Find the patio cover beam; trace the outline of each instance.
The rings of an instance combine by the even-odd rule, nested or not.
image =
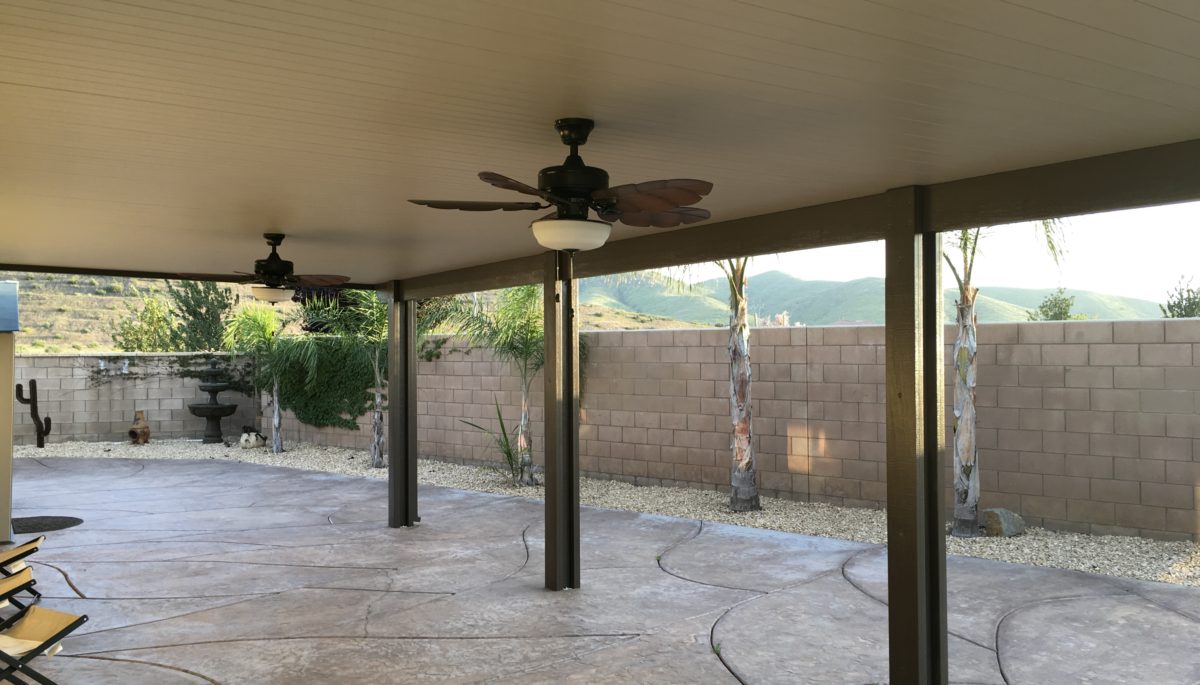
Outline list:
[[[944,514],[941,457],[944,447],[942,295],[940,277],[940,234],[922,232],[926,220],[924,188],[910,187],[888,191],[891,214],[886,242],[885,335],[886,431],[890,682],[920,685],[945,685],[947,681]]]
[[[579,338],[575,320],[577,296],[572,268],[572,253],[548,252],[545,257],[544,302],[545,456],[545,586],[552,591],[580,587],[579,430]]]
[[[418,513],[418,486],[417,465],[418,461],[417,428],[415,325],[417,301],[405,299],[400,281],[394,281],[391,286],[388,323],[388,430],[386,442],[388,457],[388,525],[393,528],[414,526],[420,520]]]
[[[928,185],[925,191],[928,220],[920,230],[932,232],[1200,200],[1200,139]],[[888,218],[886,193],[708,224],[613,242],[574,257],[576,278],[590,277],[737,257],[831,246],[884,239]],[[539,282],[542,256],[533,256],[405,279],[407,298],[421,299]]]
[[[937,232],[1168,204],[1200,199],[1200,139],[1183,142],[998,173],[928,186],[929,219],[923,230]]]

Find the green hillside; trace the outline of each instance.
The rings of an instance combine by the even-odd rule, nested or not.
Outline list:
[[[23,352],[112,351],[111,334],[114,321],[126,317],[140,305],[140,295],[163,294],[163,281],[96,276],[80,276],[0,271],[0,280],[19,280],[22,331],[17,334],[18,349]],[[637,329],[727,325],[728,319],[728,288],[723,278],[690,285],[657,276],[634,279],[598,278],[580,280],[581,326],[586,329]],[[791,322],[817,325],[840,323],[883,323],[884,313],[884,284],[881,278],[867,278],[844,282],[802,280],[777,270],[751,276],[748,287],[751,313],[765,320],[787,310]],[[1025,321],[1027,310],[1036,308],[1051,290],[983,286],[976,305],[980,322]],[[1067,290],[1067,294],[1076,297],[1074,311],[1098,319],[1153,319],[1162,316],[1156,302],[1085,291]],[[955,290],[946,290],[946,321],[953,321]],[[241,287],[241,294],[248,297],[248,289]]]
[[[880,278],[867,278],[844,282],[802,280],[778,271],[772,271],[750,277],[748,287],[751,312],[762,317],[769,317],[787,310],[792,322],[819,325],[846,322],[882,323],[884,315],[884,281]],[[1030,289],[983,286],[977,301],[977,314],[981,322],[1025,321],[1029,310],[1037,307],[1053,289]],[[1161,314],[1156,303],[1139,299],[1078,290],[1067,289],[1066,294],[1076,298],[1073,311],[1100,320],[1138,319],[1159,318]],[[711,279],[696,286],[693,291],[703,291],[719,301],[727,297],[727,285],[723,279]],[[956,290],[948,289],[945,296],[946,321],[953,321]]]
[[[581,280],[579,288],[579,300],[581,304],[617,310],[624,310],[700,324],[717,325],[726,325],[728,321],[727,294],[717,298],[712,297],[706,289],[697,287],[689,288],[684,284],[670,279],[631,278],[626,280],[600,277]]]
[[[15,337],[18,353],[108,352],[116,350],[111,337],[116,321],[128,317],[141,306],[141,296],[165,295],[165,282],[161,280],[98,276],[86,276],[8,271],[0,271],[0,280],[16,280],[19,285],[19,314],[21,329]],[[235,286],[244,297],[249,295],[248,286]]]

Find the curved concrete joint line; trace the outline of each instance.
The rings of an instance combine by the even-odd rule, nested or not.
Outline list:
[[[996,625],[994,638],[997,666],[1006,685],[1010,685],[1011,682],[1003,661],[1001,646],[1001,636],[1005,623],[1014,615],[1022,611],[1039,605],[1064,602],[1099,597],[1128,597],[1132,594],[1122,591],[1111,594],[1085,595],[1078,595],[1063,597],[1044,598],[1024,603],[1011,609],[1001,616]]]
[[[87,659],[144,665],[168,670],[193,676],[199,678],[212,685],[223,685],[220,681],[200,673],[187,669],[157,662],[95,655],[64,655],[62,658],[72,659],[70,658]]]
[[[52,564],[42,561],[29,560],[31,565],[40,565],[51,568],[61,574],[64,580],[70,588],[80,599],[89,599],[75,584],[67,573],[62,569]]]

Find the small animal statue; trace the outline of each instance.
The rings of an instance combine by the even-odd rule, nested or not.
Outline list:
[[[266,442],[265,437],[257,431],[256,427],[252,426],[243,426],[243,432],[239,441],[241,448],[246,449],[251,449],[265,446]]]
[[[128,432],[133,444],[140,445],[148,443],[150,436],[150,427],[146,419],[144,410],[135,410],[135,418]]]

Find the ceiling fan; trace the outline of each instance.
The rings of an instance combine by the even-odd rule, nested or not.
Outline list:
[[[264,233],[263,237],[272,250],[267,257],[255,260],[253,273],[237,272],[236,276],[208,274],[180,274],[185,278],[199,280],[219,280],[259,284],[267,288],[280,290],[296,288],[330,287],[340,285],[349,281],[349,277],[338,275],[314,275],[308,274],[300,275],[294,274],[294,266],[292,261],[284,260],[278,253],[277,249],[286,236],[281,233]]]
[[[494,186],[540,198],[544,202],[513,202],[409,200],[416,204],[439,209],[454,209],[466,211],[501,211],[535,210],[553,207],[555,211],[541,219],[587,220],[590,209],[604,222],[618,221],[631,226],[669,228],[698,222],[710,218],[709,210],[691,206],[713,190],[710,182],[694,179],[672,179],[651,181],[608,187],[609,176],[606,170],[585,165],[578,153],[579,146],[585,144],[595,124],[590,118],[564,118],[556,121],[555,126],[564,144],[570,146],[570,152],[563,164],[542,169],[538,175],[537,188],[493,172],[481,172],[478,178]]]

